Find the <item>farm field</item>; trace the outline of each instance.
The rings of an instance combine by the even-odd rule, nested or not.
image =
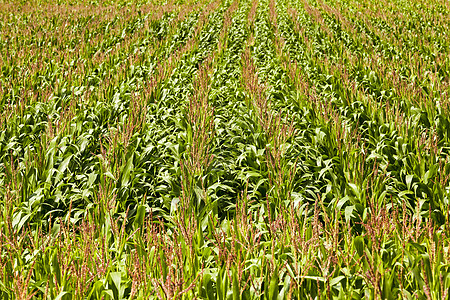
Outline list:
[[[2,0],[0,6],[0,299],[450,299],[450,48],[450,2],[443,0],[169,0],[165,1]]]

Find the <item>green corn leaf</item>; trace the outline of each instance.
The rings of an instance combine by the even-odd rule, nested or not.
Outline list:
[[[278,296],[279,292],[279,288],[278,287],[279,281],[278,274],[277,270],[275,270],[270,279],[270,282],[265,293],[265,298],[268,300],[276,300]]]
[[[141,228],[143,225],[146,212],[146,206],[144,205],[139,205],[137,209],[137,210],[133,224],[133,228],[136,229]]]
[[[358,236],[354,239],[353,244],[354,248],[356,249],[359,256],[361,257],[363,256],[365,244],[364,239],[362,236]]]
[[[128,159],[128,160],[124,168],[121,173],[121,186],[124,187],[128,186],[130,179],[133,167],[133,161],[134,155],[132,154]]]

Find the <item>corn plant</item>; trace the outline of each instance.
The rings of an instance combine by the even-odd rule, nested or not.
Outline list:
[[[8,0],[0,3],[0,299],[448,299],[450,295],[450,151],[450,93],[448,23],[449,5],[446,1],[260,0],[104,1],[26,1]]]

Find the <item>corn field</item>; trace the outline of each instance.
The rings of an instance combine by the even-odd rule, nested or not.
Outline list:
[[[450,2],[441,0],[152,0],[2,0],[0,6],[0,299],[281,299],[450,299],[450,38]]]

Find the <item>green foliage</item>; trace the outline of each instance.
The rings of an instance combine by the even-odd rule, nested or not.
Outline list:
[[[450,290],[449,165],[450,144],[449,85],[448,6],[439,1],[270,0],[118,1],[45,1],[8,1],[0,3],[0,272],[0,299],[448,299]]]

